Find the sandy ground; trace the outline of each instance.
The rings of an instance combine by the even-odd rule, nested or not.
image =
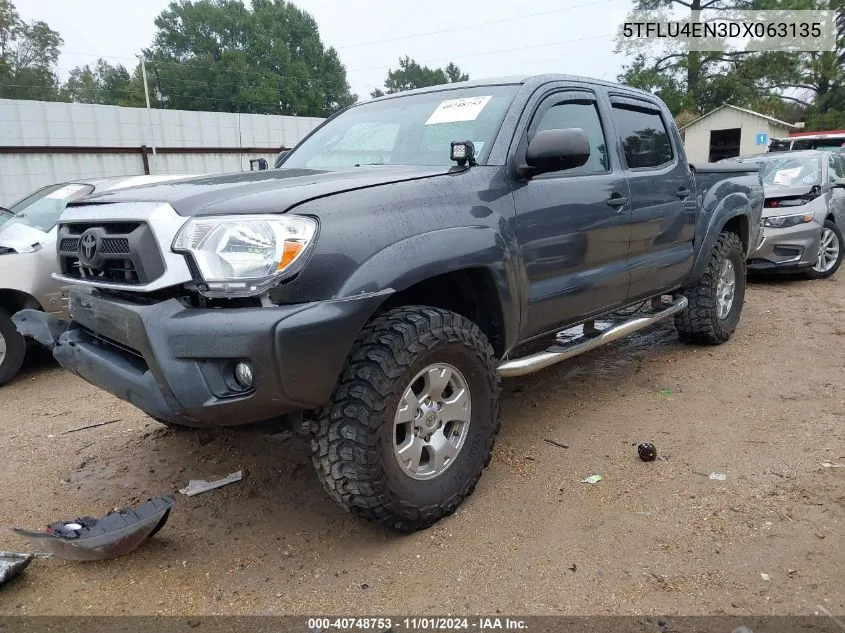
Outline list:
[[[58,369],[47,355],[34,355],[18,380],[0,391],[0,524],[41,528],[48,522],[104,512],[182,487],[189,478],[207,478],[244,468],[245,480],[197,497],[181,497],[165,529],[133,555],[97,564],[36,559],[25,574],[0,589],[0,614],[595,614],[778,614],[845,613],[845,468],[824,468],[822,462],[845,463],[845,274],[836,281],[761,281],[750,286],[741,325],[733,341],[716,349],[682,346],[667,325],[530,377],[506,382],[503,427],[492,464],[474,494],[453,517],[422,533],[401,537],[353,518],[328,500],[312,472],[305,440],[260,437],[247,433],[172,432],[164,429],[140,412]],[[663,459],[651,464],[637,460],[635,444],[654,441]],[[27,543],[3,529],[0,549],[26,549]],[[118,423],[65,435],[78,426],[117,419]],[[605,479],[595,486],[579,482],[594,472]],[[711,471],[726,474],[724,483],[707,478]],[[546,438],[568,445],[566,449],[544,442]]]

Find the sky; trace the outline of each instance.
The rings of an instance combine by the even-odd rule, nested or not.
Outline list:
[[[625,58],[612,52],[614,24],[631,6],[630,0],[534,0],[525,3],[503,0],[294,0],[294,4],[315,16],[323,43],[337,48],[353,91],[365,99],[373,88],[382,86],[388,69],[397,66],[397,60],[405,54],[430,67],[443,66],[452,60],[473,78],[556,72],[581,75],[615,81]],[[155,29],[153,19],[169,4],[169,0],[13,0],[23,19],[45,21],[65,39],[58,71],[63,80],[74,66],[95,62],[98,57],[133,68],[140,50],[151,43]]]

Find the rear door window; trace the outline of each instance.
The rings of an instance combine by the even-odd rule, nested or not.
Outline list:
[[[613,104],[613,115],[617,131],[622,142],[627,166],[632,169],[660,167],[669,163],[673,160],[673,153],[667,128],[659,112],[645,108],[641,109],[625,105]]]

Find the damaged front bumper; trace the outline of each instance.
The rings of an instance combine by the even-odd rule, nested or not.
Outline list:
[[[823,226],[819,223],[815,221],[787,228],[764,228],[759,245],[751,255],[747,264],[747,270],[761,272],[783,270],[791,270],[810,267],[816,263],[818,256],[818,248]]]
[[[96,290],[78,286],[70,290],[70,322],[36,310],[20,311],[12,318],[20,332],[49,348],[60,365],[87,381],[132,404],[161,421],[192,427],[231,426],[270,420],[295,411],[321,408],[329,399],[348,353],[363,325],[385,299],[387,293],[360,295],[352,299],[283,306],[229,309],[203,309],[188,307],[175,298],[153,303],[135,303],[104,295]],[[249,363],[255,380],[247,389],[234,380],[234,366],[239,362]]]

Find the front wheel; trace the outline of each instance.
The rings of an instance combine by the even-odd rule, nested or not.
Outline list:
[[[324,487],[333,499],[351,511],[402,532],[425,529],[452,512],[469,496],[490,460],[493,442],[500,425],[500,382],[490,342],[474,323],[455,313],[436,308],[413,306],[393,309],[373,319],[362,331],[349,357],[331,401],[311,427],[312,460]]]
[[[843,236],[838,226],[830,220],[826,220],[823,226],[822,232],[820,237],[817,262],[807,272],[807,276],[812,279],[823,279],[832,276],[840,267],[843,257]]]
[[[24,339],[18,331],[6,311],[0,309],[0,386],[4,385],[13,379],[20,369],[24,360],[26,351],[26,344]]]
[[[745,259],[743,246],[739,236],[731,232],[722,232],[719,236],[710,256],[705,272],[695,285],[685,291],[689,306],[675,315],[675,325],[681,340],[695,344],[717,345],[726,342],[732,335],[737,327],[744,302],[746,279]]]

